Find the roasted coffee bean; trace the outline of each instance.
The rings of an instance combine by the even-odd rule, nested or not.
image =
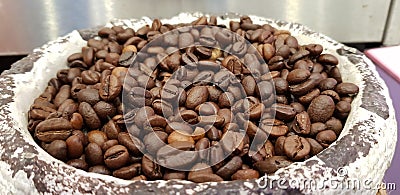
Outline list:
[[[279,78],[274,78],[273,81],[275,85],[275,90],[277,94],[283,94],[287,92],[289,88],[289,84],[288,83],[285,79],[281,78],[277,77]]]
[[[160,148],[157,153],[157,162],[161,165],[168,168],[173,169],[183,168],[193,164],[197,159],[197,152],[191,151],[181,150],[184,148],[178,148],[172,147],[172,144],[169,145],[166,145]],[[190,143],[194,149],[194,147],[193,143],[189,142],[184,142],[186,143]],[[182,143],[177,141],[173,143],[173,144]],[[181,160],[176,160],[176,159],[180,159]]]
[[[195,150],[198,151],[198,156],[200,159],[207,160],[209,159],[209,151],[207,150],[206,149],[210,147],[210,143],[209,139],[206,138],[202,138],[198,140],[195,145]]]
[[[326,122],[333,114],[335,107],[334,101],[333,101],[331,97],[325,95],[321,95],[313,99],[307,111],[309,115],[312,122]]]
[[[161,167],[156,163],[149,157],[145,155],[142,159],[142,170],[145,176],[150,179],[158,179],[162,178],[162,176]]]
[[[119,57],[119,59],[118,63],[120,66],[127,67],[131,66],[134,62],[135,58],[136,60],[136,56],[137,56],[135,51],[133,51],[137,49],[133,45],[134,49],[129,49],[132,51],[126,51],[122,53]],[[127,50],[125,47],[124,50]]]
[[[97,129],[101,127],[101,122],[99,118],[94,110],[91,106],[91,105],[85,102],[81,102],[79,106],[79,112],[82,116],[86,125],[91,129]]]
[[[68,157],[72,159],[78,158],[82,155],[84,150],[82,141],[81,140],[77,135],[71,135],[66,141],[67,149],[68,153]]]
[[[136,165],[132,165],[124,167],[123,167],[114,171],[113,172],[113,176],[116,177],[123,179],[131,179],[135,176],[137,175],[137,170]]]
[[[340,101],[340,97],[338,93],[332,90],[324,90],[326,91],[322,91],[320,95],[325,95],[329,96],[336,102]]]
[[[297,133],[300,134],[307,135],[310,133],[311,129],[311,122],[308,114],[306,111],[302,111],[304,112],[299,113],[296,115],[292,125],[292,129]]]
[[[314,89],[305,95],[304,95],[300,97],[299,97],[298,101],[303,104],[305,105],[309,105],[313,99],[319,96],[320,94],[320,90],[316,88],[317,89]]]
[[[339,63],[337,58],[331,54],[321,54],[317,59],[318,62],[322,64],[331,65],[337,65]]]
[[[107,135],[105,136],[109,139],[117,139],[118,135],[121,131],[120,127],[118,126],[114,120],[110,120],[103,126],[102,131]]]
[[[94,105],[98,102],[100,101],[99,92],[99,91],[95,89],[91,89],[87,88],[88,89],[83,89],[78,92],[77,94],[77,98],[79,102],[86,102],[93,106]]]
[[[98,101],[93,107],[93,108],[97,114],[100,119],[104,120],[110,118],[111,118],[116,115],[116,110],[115,106],[107,102],[103,101]]]
[[[343,128],[342,122],[338,119],[333,117],[331,118],[327,121],[326,121],[325,125],[327,126],[322,130],[328,129],[333,130],[336,134],[338,137],[341,132]]]
[[[88,163],[93,166],[94,165],[99,165],[103,164],[103,153],[101,148],[98,144],[94,143],[90,143],[86,146],[85,151],[85,158]]]
[[[196,124],[198,121],[198,115],[195,111],[191,110],[185,110],[181,112],[180,111],[180,115],[184,121],[188,122],[190,124]]]
[[[256,179],[260,177],[259,172],[253,169],[246,169],[244,170],[239,170],[234,174],[231,176],[232,181],[233,180],[241,180]]]
[[[217,104],[213,102],[206,102],[204,103],[199,105],[195,108],[196,112],[197,112],[201,115],[213,115],[217,114],[217,113],[219,110],[219,108]]]
[[[101,81],[101,85],[100,87],[99,94],[102,99],[106,101],[111,101],[115,99],[120,93],[121,91],[122,85],[117,77],[113,75],[109,75]]]
[[[297,136],[298,135],[293,135],[288,137],[287,137],[284,142],[284,150],[286,154],[290,159],[295,160],[299,160],[303,159],[310,153],[311,147],[307,140],[305,138]]]
[[[321,54],[323,50],[323,47],[319,44],[309,44],[305,46],[305,49],[309,51],[310,53],[310,55],[315,56],[317,56]]]
[[[256,162],[254,165],[255,169],[258,170],[261,175],[270,174],[275,173],[278,169],[286,167],[293,163],[292,161],[288,160],[289,159],[285,156],[273,156],[271,157],[264,159],[266,160]]]
[[[37,125],[35,132],[35,136],[40,140],[44,142],[51,142],[55,140],[64,140],[68,138],[71,133],[73,129],[71,124],[68,120],[61,118],[51,118],[53,119],[48,119],[41,122]]]
[[[108,167],[111,169],[117,169],[122,167],[128,162],[129,158],[129,154],[127,148],[121,145],[115,145],[107,150],[104,154],[104,161],[107,167]]]
[[[133,133],[130,130],[128,134],[128,132],[122,132],[118,134],[118,139],[117,137],[119,144],[120,144],[126,147],[129,151],[131,153],[135,155],[140,155],[145,146],[143,144],[138,138],[132,136],[131,137],[129,133]]]
[[[311,129],[310,134],[312,136],[316,136],[319,132],[327,129],[327,125],[324,124],[326,123],[317,122],[316,123],[312,123],[311,125]]]
[[[209,94],[208,89],[204,86],[195,86],[188,91],[188,94],[186,100],[186,107],[190,109],[194,109],[197,106],[207,101]]]
[[[166,170],[163,176],[163,179],[166,180],[178,179],[179,180],[185,180],[186,178],[186,173],[183,171],[176,171]]]
[[[90,85],[92,85],[98,83],[100,79],[101,74],[97,72],[92,70],[86,70],[81,73],[81,76],[83,84]]]
[[[294,102],[290,104],[291,108],[292,106],[296,112],[297,113],[301,113],[299,112],[305,111],[305,110],[304,106],[300,103],[296,102]]]
[[[118,145],[118,140],[112,139],[110,140],[108,140],[105,142],[104,143],[101,147],[104,153],[106,151],[113,146]]]
[[[324,147],[326,148],[327,147],[336,140],[337,137],[334,131],[330,130],[326,130],[319,132],[316,136],[316,140]]]
[[[313,156],[319,153],[324,149],[322,145],[321,147],[321,143],[320,145],[315,139],[310,138],[306,138],[309,143],[310,143],[311,149],[310,154]]]
[[[338,83],[342,83],[342,79],[341,74],[338,68],[336,67],[335,67],[331,69],[329,73],[329,77],[330,76],[335,79]]]
[[[223,166],[215,173],[223,178],[223,179],[228,180],[230,179],[231,175],[232,175],[242,167],[242,162],[243,164],[241,157],[237,156],[235,156]]]
[[[243,145],[244,133],[235,132],[231,131],[226,131],[228,132],[225,132],[221,139],[221,145],[224,151],[229,154],[233,152],[238,153],[240,153],[243,149],[244,146]]]
[[[181,48],[185,48],[191,46],[194,42],[193,36],[189,33],[183,33],[179,35],[178,42],[179,42],[178,47]]]
[[[329,78],[322,80],[319,84],[319,88],[321,91],[330,90],[334,89],[335,85],[336,87],[337,81],[333,78]]]
[[[335,88],[335,91],[341,95],[353,95],[358,93],[359,91],[359,90],[358,86],[352,83],[342,83],[338,84]]]
[[[173,131],[168,137],[168,143],[171,144],[174,142],[179,141],[185,141],[190,142],[194,144],[195,143],[194,139],[190,136],[192,134],[190,133],[191,134],[186,134],[186,132],[179,131],[177,130],[178,131]]]
[[[157,152],[162,146],[166,145],[168,134],[164,132],[159,131],[155,131],[148,134],[143,138],[143,142],[147,152],[148,152],[153,155],[157,153]]]
[[[220,182],[224,180],[219,176],[215,174],[210,173],[212,174],[198,173],[200,174],[194,173],[190,178],[188,177],[189,180],[195,182],[195,183],[212,182]]]
[[[71,94],[70,95],[71,86],[67,85],[62,85],[64,86],[61,86],[59,91],[55,97],[53,101],[54,105],[57,107],[59,107],[65,100],[69,99]]]
[[[277,104],[273,104],[271,108],[275,110],[277,119],[284,120],[284,121],[288,121],[294,118],[296,114],[296,112],[293,107],[289,106],[291,105],[279,104],[279,103]]]
[[[106,134],[103,132],[98,130],[95,130],[88,132],[87,137],[88,137],[88,141],[91,143],[95,143],[101,147],[108,139]]]
[[[63,140],[54,140],[46,147],[46,151],[51,155],[56,158],[62,161],[65,161],[67,158],[68,151],[67,149],[67,145],[65,141]]]

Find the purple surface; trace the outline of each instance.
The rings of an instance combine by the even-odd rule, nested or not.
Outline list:
[[[382,78],[383,78],[389,89],[389,92],[392,99],[394,108],[396,112],[396,116],[398,133],[398,142],[396,146],[396,149],[392,163],[390,167],[386,172],[384,179],[384,182],[389,183],[395,183],[397,189],[399,193],[400,189],[400,179],[399,175],[400,169],[400,143],[399,145],[400,138],[400,134],[399,130],[400,124],[400,101],[399,99],[400,83],[398,82],[386,72],[378,66],[377,65],[377,70]]]

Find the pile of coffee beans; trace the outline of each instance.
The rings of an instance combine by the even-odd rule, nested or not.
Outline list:
[[[30,109],[28,129],[38,144],[54,157],[76,168],[129,180],[160,180],[179,179],[200,182],[253,179],[272,173],[297,161],[303,161],[317,154],[334,142],[341,132],[351,109],[351,103],[359,89],[355,84],[343,82],[338,67],[339,61],[334,55],[323,53],[323,47],[318,44],[300,45],[290,32],[276,29],[268,24],[253,24],[251,18],[243,15],[239,21],[230,21],[229,27],[217,23],[217,17],[201,17],[189,24],[163,24],[156,18],[153,23],[136,30],[119,26],[105,27],[99,30],[97,37],[89,39],[81,52],[70,55],[67,60],[70,68],[61,70],[49,82],[45,90],[34,102]]]

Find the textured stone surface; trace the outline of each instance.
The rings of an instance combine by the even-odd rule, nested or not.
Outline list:
[[[48,193],[57,194],[63,193],[116,194],[134,193],[147,194],[162,193],[174,194],[178,191],[182,194],[204,193],[211,194],[236,194],[265,193],[282,194],[317,193],[321,191],[327,194],[375,194],[377,190],[363,189],[359,190],[335,188],[332,182],[327,182],[315,189],[307,189],[290,186],[290,182],[285,182],[280,186],[288,189],[279,189],[276,181],[272,189],[260,187],[257,183],[266,178],[271,179],[287,178],[319,182],[324,181],[332,181],[344,182],[356,179],[362,181],[368,179],[377,184],[382,180],[385,171],[390,164],[395,148],[397,133],[393,107],[386,86],[375,70],[373,64],[361,53],[353,48],[349,48],[327,37],[298,24],[272,20],[251,16],[254,23],[268,23],[275,27],[288,30],[299,39],[300,44],[313,43],[318,43],[324,46],[324,52],[336,55],[340,61],[339,67],[344,81],[356,83],[360,88],[360,93],[354,100],[352,104],[352,111],[342,133],[337,141],[319,154],[303,162],[295,163],[285,168],[279,170],[274,174],[258,180],[195,184],[187,181],[127,181],[75,169],[53,158],[45,152],[34,142],[27,129],[27,112],[34,98],[38,96],[44,89],[49,79],[54,76],[58,70],[66,67],[66,58],[69,54],[80,51],[85,42],[82,38],[86,39],[93,36],[97,28],[73,32],[36,50],[32,54],[13,65],[11,70],[4,72],[0,79],[0,174],[3,179],[0,182],[0,191],[13,194],[43,194]],[[145,24],[151,24],[151,19],[143,18],[139,20],[114,20],[107,26],[116,25],[123,25],[137,29]],[[172,23],[189,22],[202,13],[183,13],[175,17],[161,21]],[[227,20],[239,20],[239,16],[234,14],[227,14],[220,17],[219,21],[227,24]]]

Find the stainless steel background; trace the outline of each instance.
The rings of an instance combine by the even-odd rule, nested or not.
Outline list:
[[[207,0],[203,1],[197,0],[107,0],[76,0],[72,1],[62,0],[0,0],[0,55],[28,54],[32,49],[69,32],[75,29],[87,28],[104,24],[112,18],[138,18],[142,16],[163,17],[171,17],[180,12],[190,12],[199,11],[209,13],[237,12],[244,14],[252,14],[272,18],[302,23],[341,42],[382,42],[390,4],[390,0],[299,0],[282,0],[278,1],[268,0]]]

